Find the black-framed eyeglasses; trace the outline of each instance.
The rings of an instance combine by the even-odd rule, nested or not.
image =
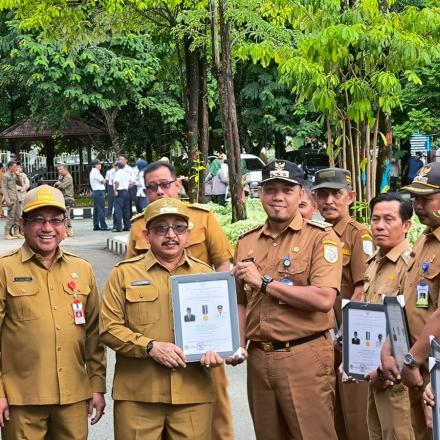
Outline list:
[[[34,217],[32,218],[24,218],[24,221],[31,224],[35,225],[42,226],[46,223],[48,223],[52,226],[59,226],[65,223],[65,218],[51,218],[47,219],[43,217]]]
[[[175,234],[178,235],[183,235],[188,229],[188,225],[182,224],[177,224],[175,225],[162,225],[152,226],[148,228],[148,229],[153,231],[156,235],[163,236],[167,234],[169,229],[172,229]]]
[[[159,187],[164,190],[165,190],[169,189],[172,183],[176,182],[176,178],[175,180],[169,181],[165,181],[158,183],[154,183],[147,185],[146,186],[146,190],[150,192],[157,192],[157,191]]]

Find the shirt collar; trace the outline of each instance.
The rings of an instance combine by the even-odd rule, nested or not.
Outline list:
[[[21,248],[21,255],[22,263],[23,263],[30,260],[34,257],[38,260],[40,255],[33,250],[27,243],[28,242],[24,242]],[[54,262],[61,258],[66,261],[68,260],[68,259],[67,255],[63,252],[61,248],[58,247],[55,255]]]
[[[397,262],[397,261],[404,252],[409,250],[410,248],[409,242],[405,239],[389,251],[388,252],[384,257],[395,263]]]
[[[157,264],[165,270],[167,270],[158,260],[150,248],[144,255],[145,266],[147,271]],[[189,257],[186,250],[184,250],[183,254],[176,267],[176,269],[181,266],[185,264],[186,264],[191,267],[193,266],[193,262]]]
[[[298,231],[302,229],[304,223],[304,219],[298,211],[286,228],[281,232],[278,236],[282,234],[285,230],[289,228],[293,230],[294,231]],[[260,229],[259,235],[263,234],[269,236],[273,236],[269,228],[269,227],[268,219],[261,230]]]
[[[440,226],[436,226],[438,227],[433,230],[429,228],[424,231],[424,232],[426,235],[430,235],[430,234],[434,236],[439,242],[440,240]]]
[[[352,219],[351,219],[350,215],[347,215],[343,217],[333,226],[333,229],[338,236],[341,236]]]

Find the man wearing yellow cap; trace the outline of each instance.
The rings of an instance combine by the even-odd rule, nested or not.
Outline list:
[[[102,303],[100,332],[102,341],[116,352],[116,362],[113,388],[115,440],[123,440],[139,438],[156,440],[161,438],[201,440],[211,440],[212,403],[215,399],[210,367],[223,365],[223,359],[215,352],[208,352],[202,356],[200,363],[187,363],[183,350],[174,344],[172,309],[170,291],[170,276],[213,272],[212,268],[201,261],[191,257],[184,247],[190,236],[189,209],[177,199],[163,198],[149,204],[144,212],[145,238],[150,243],[150,251],[146,253],[117,264],[110,275],[104,290]]]
[[[105,348],[99,341],[98,327],[99,300],[96,282],[91,266],[88,262],[59,248],[59,243],[64,239],[66,210],[63,194],[57,189],[44,184],[28,192],[25,197],[20,225],[25,241],[22,247],[0,258],[0,340],[1,348],[0,371],[0,423],[3,440],[31,439],[86,440],[88,435],[87,413],[91,416],[95,410],[91,423],[95,423],[101,418],[105,405],[103,394],[105,390]]]
[[[217,272],[228,271],[232,257],[232,252],[226,236],[214,215],[206,206],[198,204],[188,204],[188,208],[190,220],[194,226],[186,246],[189,255],[201,260],[213,267]],[[150,202],[168,197],[178,199],[181,187],[181,181],[177,179],[174,167],[170,164],[159,161],[150,164],[146,169],[144,175],[147,196]],[[233,436],[232,429],[232,418],[230,401],[227,392],[227,381],[225,372],[223,367],[214,370],[213,376],[216,393],[216,400],[214,406],[214,419],[212,427],[213,440],[232,440]],[[145,240],[145,223],[142,213],[132,218],[126,258],[128,258],[147,252],[150,244]]]

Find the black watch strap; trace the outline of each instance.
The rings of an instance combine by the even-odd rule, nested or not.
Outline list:
[[[146,351],[147,356],[150,356],[150,353],[154,345],[154,340],[152,340],[147,344]]]

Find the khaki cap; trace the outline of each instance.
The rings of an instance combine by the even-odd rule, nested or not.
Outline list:
[[[314,191],[321,188],[336,189],[342,189],[351,187],[352,181],[351,172],[347,170],[339,168],[328,168],[317,171],[315,174],[315,178],[314,185],[311,189]]]
[[[51,186],[47,185],[41,185],[27,192],[25,197],[24,202],[23,212],[27,213],[33,211],[42,207],[55,207],[65,212],[66,212],[64,197],[60,190]]]
[[[189,212],[187,206],[177,199],[173,198],[162,198],[153,202],[148,205],[144,212],[144,217],[146,224],[157,218],[161,216],[168,215],[174,215],[179,216],[185,218],[188,222],[189,216]]]

